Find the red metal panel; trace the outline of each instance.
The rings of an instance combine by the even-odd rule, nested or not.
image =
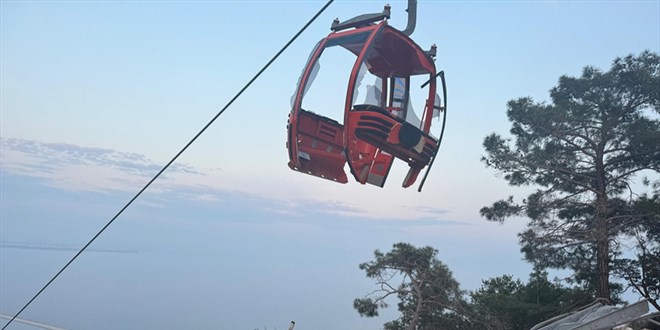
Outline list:
[[[348,181],[345,173],[343,169],[346,162],[344,154],[343,137],[343,126],[336,122],[325,117],[305,111],[300,111],[298,120],[297,141],[296,140],[297,147],[296,162],[290,161],[289,166],[291,169],[326,179],[342,183],[346,183]]]

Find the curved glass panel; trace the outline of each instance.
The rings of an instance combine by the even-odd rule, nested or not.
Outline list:
[[[343,122],[346,96],[346,85],[350,77],[351,71],[357,57],[362,50],[372,30],[363,32],[341,35],[332,35],[328,37],[317,59],[312,57],[321,43],[316,46],[308,62],[314,61],[313,65],[308,77],[301,77],[298,83],[297,91],[300,91],[300,84],[304,83],[301,106],[303,109]],[[295,104],[295,94],[291,104]]]
[[[294,106],[297,93],[299,87],[302,81],[307,65],[305,66],[300,74],[294,93],[291,98],[290,103],[291,108]],[[309,80],[313,81],[318,73],[319,66],[318,61],[314,66],[313,70],[308,79]],[[314,46],[310,54],[306,63],[308,63],[311,61],[319,46],[323,40],[321,40]],[[308,88],[306,87],[303,93],[303,98],[306,93]]]

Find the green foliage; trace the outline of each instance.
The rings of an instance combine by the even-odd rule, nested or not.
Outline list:
[[[604,72],[592,67],[585,67],[580,77],[561,76],[558,85],[550,91],[551,103],[538,103],[529,98],[514,99],[507,104],[507,115],[511,124],[511,140],[494,133],[485,138],[483,143],[486,153],[482,160],[485,164],[503,174],[506,181],[513,186],[532,186],[538,189],[519,204],[511,196],[481,209],[481,215],[491,221],[501,222],[512,216],[525,216],[530,219],[527,230],[518,235],[526,259],[541,268],[568,268],[575,271],[574,280],[584,287],[592,287],[602,297],[610,299],[612,290],[617,290],[609,282],[610,268],[622,265],[612,262],[620,253],[617,240],[627,235],[625,229],[637,226],[644,216],[634,205],[644,200],[630,190],[637,173],[660,173],[660,122],[657,115],[660,111],[660,55],[647,51],[637,56],[631,55],[614,61],[609,71]]]
[[[471,293],[472,304],[475,314],[480,315],[485,329],[526,330],[541,322],[563,313],[573,308],[589,303],[593,300],[593,296],[577,288],[567,288],[557,283],[550,282],[547,278],[547,272],[536,272],[531,275],[528,283],[526,284],[517,279],[513,280],[512,276],[506,275],[482,281],[482,287]]]
[[[359,298],[354,300],[353,306],[358,312],[362,316],[370,317],[374,317],[378,316],[378,308],[382,308],[387,307],[387,304],[382,301],[376,302],[372,298],[366,297],[368,298]]]
[[[455,328],[466,322],[467,317],[462,314],[465,303],[462,299],[463,293],[448,267],[437,259],[437,251],[431,247],[418,248],[408,243],[396,243],[390,252],[384,253],[378,250],[374,251],[374,260],[360,264],[360,269],[364,270],[368,278],[375,279],[377,289],[367,296],[354,300],[354,307],[361,316],[371,317],[378,316],[378,310],[387,307],[385,299],[391,296],[399,298],[398,308],[402,315],[397,319],[384,324],[386,330]]]
[[[652,196],[643,195],[630,206],[638,213],[637,222],[625,228],[624,232],[635,239],[635,258],[618,258],[614,261],[615,267],[615,273],[626,280],[629,286],[645,298],[647,298],[657,311],[660,311],[660,197],[660,191],[656,191]]]

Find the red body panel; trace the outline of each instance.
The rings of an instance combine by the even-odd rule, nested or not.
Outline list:
[[[344,154],[343,135],[343,126],[336,122],[328,118],[304,110],[299,113],[298,119],[297,142],[297,158],[298,162],[288,162],[291,169],[338,182],[345,183],[348,181],[343,168],[346,162]]]
[[[407,187],[413,184],[417,175],[430,161],[437,146],[437,140],[417,128],[389,113],[384,109],[368,105],[363,107],[359,106],[349,113],[349,118],[345,131],[345,136],[349,146],[358,146],[362,143],[379,149],[387,154],[407,162],[410,167],[408,178],[404,181],[403,186]],[[362,154],[348,151],[347,157],[356,180],[362,183],[366,183],[368,178],[362,174],[372,171],[372,167],[378,164],[375,160],[375,155],[369,159]]]

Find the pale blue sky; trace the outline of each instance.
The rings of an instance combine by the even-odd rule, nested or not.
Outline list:
[[[86,253],[26,311],[23,317],[68,328],[108,328],[285,329],[293,318],[301,329],[377,329],[394,314],[363,320],[352,309],[352,299],[373,289],[356,265],[371,258],[374,249],[388,249],[398,240],[436,247],[464,288],[475,289],[484,278],[510,273],[525,279],[531,267],[521,261],[515,234],[524,226],[523,220],[500,226],[479,218],[479,208],[509,194],[524,195],[524,191],[512,189],[479,162],[483,137],[492,132],[507,132],[505,105],[509,99],[526,96],[545,101],[560,75],[579,75],[582,67],[592,65],[607,70],[614,58],[649,49],[660,52],[660,1],[429,1],[419,0],[418,26],[412,38],[425,48],[438,44],[437,67],[446,71],[449,93],[448,125],[443,146],[422,194],[400,188],[405,168],[398,166],[383,189],[356,184],[339,185],[288,170],[285,128],[290,98],[312,46],[329,32],[330,21],[381,10],[386,1],[336,1],[183,157],[179,166],[154,185],[96,244],[99,248],[126,249],[136,253]],[[278,49],[325,3],[321,1],[0,1],[0,132],[1,142],[0,241],[44,243],[76,248],[83,244],[253,76]],[[13,314],[69,259],[73,252],[2,248],[0,262],[0,313]],[[404,1],[392,1],[392,26],[403,28],[406,22]],[[328,90],[328,98],[343,98],[346,72],[337,72],[337,90]]]

